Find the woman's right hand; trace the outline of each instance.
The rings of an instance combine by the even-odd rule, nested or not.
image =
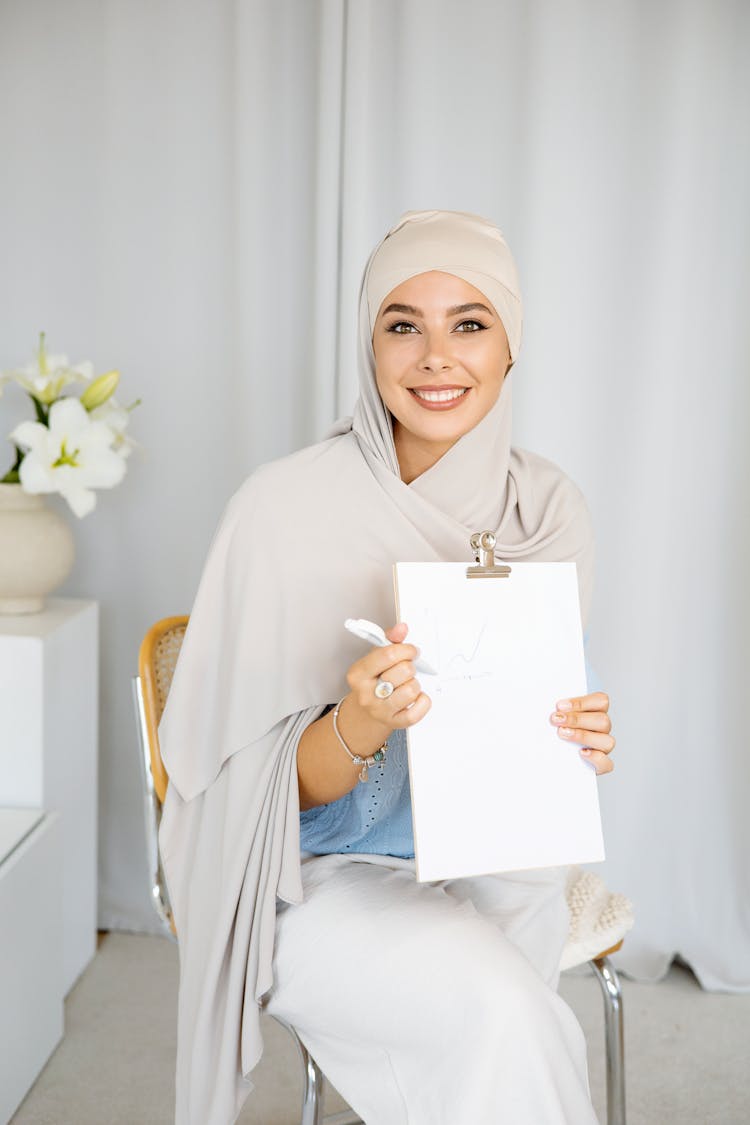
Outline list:
[[[373,646],[366,655],[352,664],[348,670],[346,677],[354,701],[359,709],[366,714],[376,723],[387,727],[391,730],[409,727],[420,721],[431,707],[431,700],[422,690],[416,676],[416,670],[413,662],[420,652],[414,645],[403,643],[408,632],[408,627],[403,621],[386,630],[385,635],[392,644],[381,647]],[[375,694],[375,688],[379,679],[386,680],[394,684],[394,690],[388,698],[380,699]]]
[[[351,762],[351,754],[366,759],[375,754],[395,729],[409,727],[420,721],[431,707],[431,701],[416,681],[414,661],[419,653],[415,646],[403,643],[409,627],[400,622],[385,632],[390,644],[382,647],[374,646],[348,669],[346,676],[350,691],[342,700],[337,722],[338,738],[333,727],[333,713],[329,712],[308,725],[300,738],[297,755],[300,807],[302,811],[334,801],[352,790],[360,777],[360,764]],[[393,682],[394,690],[388,698],[379,700],[374,691],[379,679]],[[344,753],[338,739],[343,739],[350,756]]]

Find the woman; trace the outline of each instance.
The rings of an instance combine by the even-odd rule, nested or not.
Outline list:
[[[250,1088],[249,1075],[261,1055],[259,1006],[293,1024],[330,1079],[370,1125],[593,1122],[582,1032],[555,990],[567,927],[563,868],[420,884],[415,881],[403,730],[422,719],[431,705],[414,672],[415,647],[406,641],[408,622],[389,629],[390,646],[366,651],[341,628],[346,616],[392,621],[391,564],[398,559],[465,561],[472,531],[496,529],[500,559],[576,560],[584,625],[591,596],[592,539],[586,506],[577,487],[550,461],[510,446],[510,371],[521,342],[521,304],[515,267],[500,230],[482,218],[462,212],[407,212],[370,254],[360,292],[360,394],[353,419],[343,419],[326,440],[257,469],[230,501],[211,545],[159,733],[170,781],[159,837],[180,944],[177,1086],[177,1125],[233,1122]],[[550,701],[550,722],[587,757],[598,773],[612,769],[608,697],[596,692],[579,699]],[[386,760],[361,781],[361,758]]]

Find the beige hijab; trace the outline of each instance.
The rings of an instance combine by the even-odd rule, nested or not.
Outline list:
[[[593,547],[587,508],[579,489],[551,461],[511,446],[511,375],[507,376],[494,407],[433,466],[407,486],[400,478],[390,415],[377,392],[371,328],[383,299],[401,280],[436,268],[462,277],[487,295],[504,323],[514,362],[520,347],[522,315],[516,268],[501,232],[484,218],[462,212],[407,212],[374,249],[363,272],[359,312],[359,396],[353,417],[339,420],[325,440],[256,469],[227,504],[209,550],[158,735],[170,780],[160,831],[160,846],[180,943],[176,1125],[223,1125],[234,1120],[252,1085],[247,1077],[262,1055],[258,1005],[271,984],[276,900],[302,902],[296,752],[304,728],[347,691],[346,670],[363,653],[362,643],[342,629],[345,617],[366,617],[388,626],[395,621],[391,565],[396,561],[470,559],[469,535],[484,528],[497,531],[499,559],[576,560],[584,626],[590,605]]]

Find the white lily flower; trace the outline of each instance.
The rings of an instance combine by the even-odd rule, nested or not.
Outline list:
[[[92,379],[94,371],[92,362],[86,361],[71,367],[67,355],[47,355],[44,341],[45,333],[40,333],[40,344],[35,358],[23,367],[1,373],[0,380],[6,382],[13,379],[26,391],[44,405],[49,405],[58,399],[64,387],[72,383],[86,383]]]
[[[114,437],[112,448],[123,458],[129,457],[137,443],[124,433],[130,421],[130,410],[120,404],[112,395],[107,401],[90,411],[90,417],[108,426],[112,430]]]
[[[124,458],[111,447],[115,438],[113,430],[103,422],[93,420],[77,398],[65,397],[51,403],[48,427],[38,422],[21,422],[9,436],[16,444],[27,449],[19,470],[20,483],[25,491],[31,493],[60,493],[80,519],[96,506],[95,488],[110,488],[121,482],[127,468]]]

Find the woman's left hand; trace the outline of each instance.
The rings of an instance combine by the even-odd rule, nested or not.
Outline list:
[[[580,754],[594,765],[597,774],[611,772],[614,766],[609,756],[615,745],[615,739],[611,734],[611,721],[608,714],[610,700],[605,692],[597,692],[581,697],[556,701],[557,710],[550,716],[550,720],[558,729],[558,734],[563,740],[581,744]]]

